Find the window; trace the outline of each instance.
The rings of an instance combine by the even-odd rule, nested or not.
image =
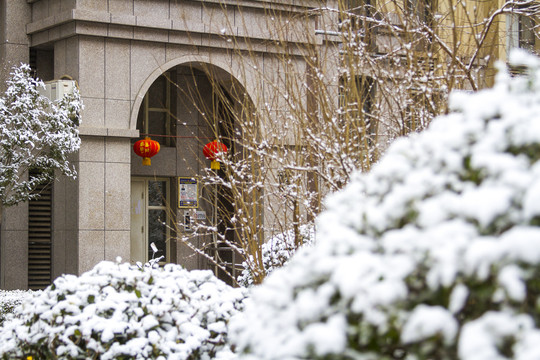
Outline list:
[[[353,125],[357,127],[365,128],[365,134],[367,137],[367,144],[370,146],[376,142],[377,130],[377,122],[373,118],[373,113],[375,109],[375,83],[371,77],[365,76],[356,76],[352,79],[348,80],[342,79],[340,82],[340,97],[339,101],[343,119],[343,123],[347,126]],[[351,129],[356,132],[359,129]]]
[[[428,104],[426,104],[427,100],[424,93],[420,91],[412,91],[411,90],[406,109],[406,115],[403,124],[401,124],[400,134],[405,135],[420,130],[423,122],[423,117]]]
[[[369,16],[373,13],[372,3],[375,0],[343,0],[343,11],[341,12],[340,23],[343,29],[360,30],[367,27],[367,23],[364,21],[365,17]]]
[[[345,111],[355,117],[365,117],[372,113],[374,105],[375,87],[373,79],[367,76],[355,76],[354,79],[348,80],[342,78],[340,82],[340,107]]]
[[[437,110],[443,101],[443,95],[439,92],[435,91],[432,93],[426,93],[425,91],[417,90],[410,90],[408,94],[407,103],[404,120],[402,124],[400,124],[400,134],[405,135],[423,130],[437,114]]]
[[[137,127],[143,136],[147,134],[155,140],[159,142],[161,146],[167,146],[171,147],[175,146],[176,124],[176,87],[172,82],[174,72],[167,72],[156,80],[151,86],[146,94],[139,112]]]
[[[406,8],[407,14],[420,24],[425,24],[431,27],[432,21],[432,14],[433,8],[432,10],[433,3],[429,0],[406,0]]]
[[[527,16],[516,14],[509,14],[507,17],[507,22],[506,27],[508,35],[507,38],[507,44],[508,50],[515,48],[520,48],[530,50],[534,50],[535,40],[535,36],[534,31],[535,23],[533,19]]]

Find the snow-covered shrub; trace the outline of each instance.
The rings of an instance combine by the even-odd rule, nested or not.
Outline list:
[[[494,88],[473,94],[455,93],[451,98],[451,113],[434,121],[427,131],[395,142],[381,161],[367,174],[358,173],[347,187],[327,200],[327,210],[317,220],[317,243],[299,251],[284,268],[274,271],[260,287],[254,287],[247,308],[231,325],[230,337],[245,359],[424,359],[451,360],[540,359],[540,160],[540,60],[519,52],[512,55],[512,64],[526,67],[525,75],[512,78],[505,69],[501,69]]]
[[[53,180],[55,175],[62,174],[75,179],[76,173],[74,167],[68,160],[68,156],[79,149],[80,143],[78,128],[80,120],[80,113],[83,107],[79,92],[75,88],[73,94],[66,94],[59,100],[51,101],[40,94],[39,89],[45,86],[43,82],[32,78],[30,66],[23,64],[13,69],[7,82],[7,90],[0,98],[0,205],[9,206],[40,196],[34,190],[39,184]],[[28,179],[24,179],[24,174],[32,170],[36,170]]]
[[[279,234],[271,238],[261,246],[261,250],[264,270],[266,275],[286,264],[292,256],[298,249],[298,247],[295,242],[295,234],[293,229]],[[246,287],[252,286],[254,281],[251,266],[255,261],[251,255],[249,260],[242,263],[243,269],[241,275],[237,278],[239,285]],[[301,238],[301,243],[300,247],[313,244],[314,238],[314,228],[313,224],[299,226],[299,234]]]
[[[32,296],[33,292],[31,291],[26,291],[16,290],[10,291],[0,290],[0,327],[4,321],[9,314],[13,313],[15,307],[22,303],[25,298]]]
[[[79,276],[66,275],[59,278],[49,287],[16,309],[17,317],[5,322],[0,331],[0,359],[12,359],[30,355],[35,359],[164,359],[227,359],[233,356],[227,344],[228,319],[243,307],[244,290],[232,288],[214,277],[210,271],[188,271],[177,265],[170,264],[156,269],[149,267],[142,269],[126,264],[101,262],[92,270]]]

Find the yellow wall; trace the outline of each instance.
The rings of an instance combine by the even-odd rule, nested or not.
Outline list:
[[[431,49],[438,61],[442,66],[441,71],[446,70],[446,64],[454,57],[453,61],[460,61],[464,69],[471,67],[471,60],[475,65],[471,68],[482,68],[478,73],[478,88],[491,86],[493,81],[495,59],[506,61],[507,57],[507,15],[502,13],[494,17],[488,28],[486,19],[490,19],[495,12],[503,6],[504,0],[436,0],[435,11],[433,15],[433,29],[441,41]],[[380,12],[386,14],[393,13],[395,18],[401,22],[405,16],[403,12],[406,0],[377,0],[375,5]],[[455,87],[470,88],[469,82],[465,81]],[[540,45],[537,40],[535,48],[539,49]],[[433,0],[426,0],[429,4]],[[372,5],[376,2],[372,0]]]

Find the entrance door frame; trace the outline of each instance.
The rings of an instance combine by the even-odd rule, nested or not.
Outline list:
[[[145,263],[150,260],[148,248],[149,248],[149,210],[165,210],[166,218],[165,222],[166,226],[166,250],[165,259],[159,262],[161,263],[170,262],[171,254],[170,256],[171,248],[170,243],[171,210],[167,207],[170,202],[171,183],[169,178],[165,177],[131,177],[131,204],[130,208],[131,216],[130,253],[130,261],[133,265],[138,262]],[[161,181],[165,182],[165,199],[163,206],[149,205],[149,181]]]

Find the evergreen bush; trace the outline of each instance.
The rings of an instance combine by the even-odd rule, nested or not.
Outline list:
[[[317,243],[299,251],[284,268],[274,271],[260,287],[254,287],[246,310],[233,321],[230,334],[243,359],[319,359],[346,360],[426,359],[451,360],[540,359],[540,148],[540,60],[521,52],[514,52],[511,59],[512,64],[526,69],[523,75],[514,77],[501,67],[494,88],[474,93],[454,93],[451,97],[451,113],[435,120],[425,132],[396,141],[370,173],[358,173],[347,187],[327,200],[327,210],[317,220]]]
[[[35,359],[172,359],[183,360],[232,358],[233,354],[227,344],[228,319],[242,308],[244,296],[243,289],[233,289],[213,276],[210,271],[188,271],[177,265],[169,264],[161,268],[141,267],[102,261],[90,271],[79,276],[65,275],[59,278],[47,289],[22,303],[16,311],[17,316],[5,322],[0,331],[0,359],[11,359],[31,356]]]
[[[26,291],[16,290],[10,291],[0,290],[0,327],[4,321],[8,318],[9,314],[12,314],[17,306],[21,304],[24,299],[32,295],[32,291]]]

